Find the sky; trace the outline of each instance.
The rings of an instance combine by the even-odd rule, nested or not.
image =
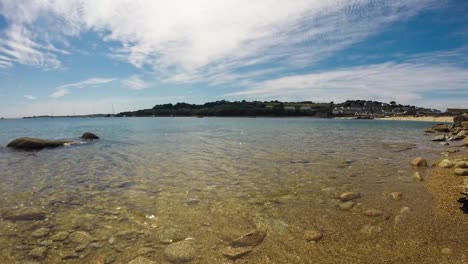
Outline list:
[[[350,99],[359,99],[408,104],[445,110],[448,106],[468,108],[468,0],[458,0],[225,0],[221,1],[205,0],[99,0],[0,0],[0,117],[108,113],[151,108],[156,104],[181,102],[198,103],[220,100],[272,100],[289,101],[340,102]]]

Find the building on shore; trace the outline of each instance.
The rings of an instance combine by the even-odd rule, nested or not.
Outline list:
[[[447,111],[448,114],[459,115],[464,113],[468,113],[468,109],[464,108],[466,109],[456,108],[448,108]]]

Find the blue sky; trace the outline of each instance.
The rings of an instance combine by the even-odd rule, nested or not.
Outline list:
[[[191,1],[129,0],[100,1],[0,0],[0,116],[11,117],[46,114],[60,115],[73,114],[109,113],[114,105],[116,112],[152,107],[156,104],[181,102],[200,103],[222,99],[233,100],[266,100],[340,102],[349,99],[363,99],[398,102],[442,109],[449,107],[468,107],[468,1],[420,0],[344,0],[328,1],[306,0],[285,1],[279,0],[197,0]]]

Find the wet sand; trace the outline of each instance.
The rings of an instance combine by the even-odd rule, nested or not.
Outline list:
[[[449,122],[453,122],[453,116],[441,116],[443,117],[429,116],[420,117],[410,116],[401,116],[397,117],[391,117],[377,118],[374,120],[388,120],[407,121],[414,121],[433,122],[439,122],[444,123]]]

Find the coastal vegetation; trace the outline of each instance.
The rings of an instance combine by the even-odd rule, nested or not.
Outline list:
[[[258,116],[272,117],[285,116],[300,116],[327,117],[345,117],[349,116],[372,117],[378,117],[398,115],[441,115],[439,110],[423,108],[409,105],[402,105],[395,102],[386,103],[374,101],[358,100],[349,100],[345,102],[335,104],[334,102],[324,103],[319,103],[310,101],[294,102],[266,101],[230,101],[222,100],[220,101],[210,102],[203,104],[191,104],[187,103],[165,104],[155,105],[153,108],[122,112],[117,114],[118,117],[139,117],[162,116],[249,116],[253,117]]]

